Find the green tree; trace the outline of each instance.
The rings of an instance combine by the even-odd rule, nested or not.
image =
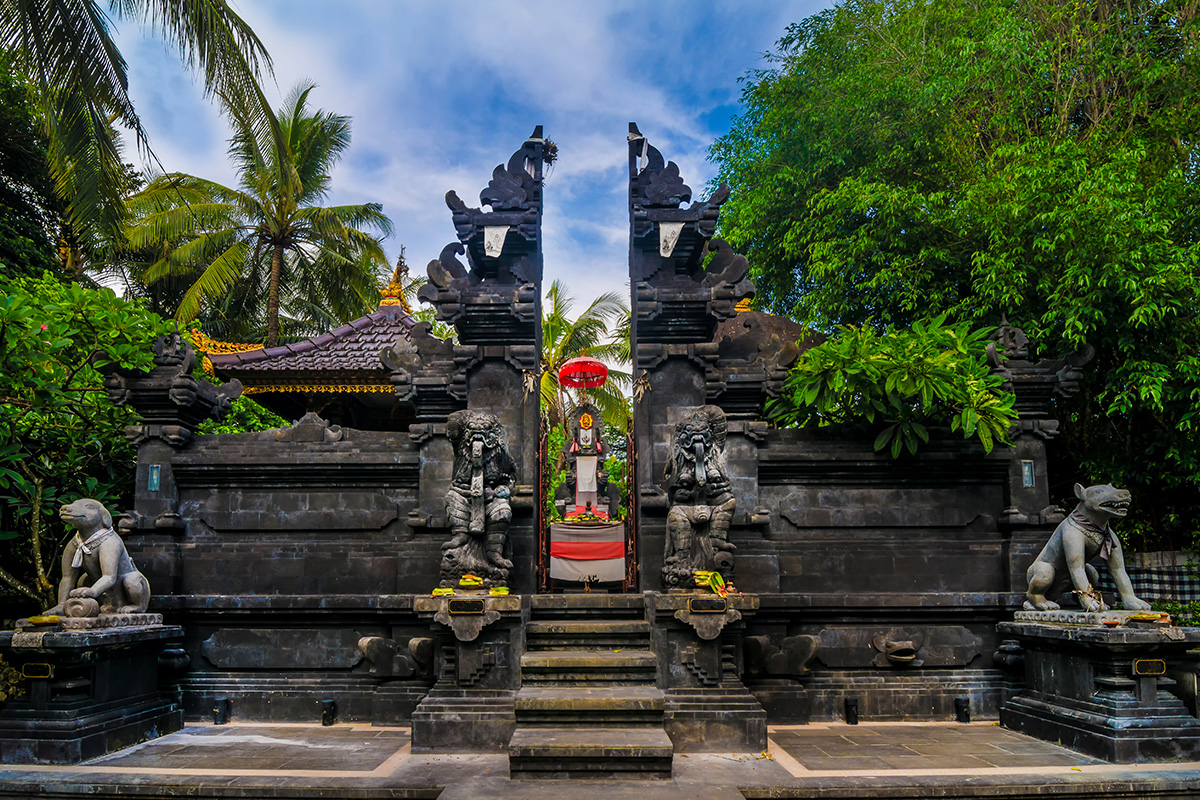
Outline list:
[[[378,304],[378,275],[388,264],[378,239],[363,227],[390,234],[392,224],[378,203],[320,206],[329,191],[330,173],[350,143],[350,118],[323,111],[309,112],[307,103],[313,84],[302,84],[292,91],[277,114],[269,112],[271,126],[257,126],[253,117],[234,113],[235,130],[228,152],[240,176],[237,189],[206,179],[178,173],[160,176],[128,201],[133,217],[126,233],[130,248],[161,254],[140,277],[148,286],[185,279],[190,283],[173,314],[182,322],[204,315],[205,328],[210,334],[245,340],[265,330],[267,346],[277,346],[281,336],[281,317],[286,315],[320,329],[361,316]]]
[[[132,131],[140,148],[148,151],[148,140],[128,92],[127,66],[110,34],[110,19],[95,0],[73,3],[44,0],[7,0],[0,4],[0,47],[13,58],[13,66],[33,87],[46,140],[48,162],[58,196],[64,200],[64,234],[70,252],[97,233],[110,234],[119,229],[122,206],[120,198],[128,186],[121,156],[121,143],[113,122]],[[271,63],[262,43],[225,0],[179,0],[172,2],[109,0],[111,13],[157,32],[179,51],[184,63],[202,73],[205,89],[263,124],[268,107],[256,78]]]
[[[0,262],[6,274],[39,275],[58,266],[55,244],[51,234],[59,227],[59,208],[46,163],[45,143],[27,87],[12,74],[10,56],[0,52]]]
[[[57,507],[80,497],[93,497],[111,508],[132,489],[134,451],[124,437],[124,427],[132,422],[133,410],[114,406],[107,397],[98,368],[111,364],[129,368],[152,369],[152,341],[169,330],[165,322],[136,303],[121,300],[109,289],[93,290],[58,280],[48,272],[40,278],[14,278],[0,282],[0,561],[0,588],[20,595],[34,606],[45,608],[54,591],[48,575],[56,563],[64,531],[54,515]]]
[[[723,212],[722,234],[750,257],[763,306],[827,330],[837,325],[905,326],[939,312],[976,325],[996,324],[1005,313],[1047,356],[1092,344],[1098,352],[1079,395],[1058,413],[1066,419],[1061,480],[1110,480],[1134,491],[1137,527],[1178,543],[1196,530],[1189,513],[1200,501],[1200,316],[1200,247],[1195,212],[1200,196],[1196,131],[1200,129],[1199,3],[1186,1],[934,0],[853,0],[788,28],[771,65],[747,77],[741,117],[711,151],[733,193]]]
[[[572,389],[559,384],[558,372],[567,361],[573,358],[587,356],[618,364],[629,362],[628,309],[621,296],[613,291],[596,298],[576,319],[570,317],[574,302],[566,285],[555,279],[548,291],[542,319],[542,372],[540,386],[542,411],[552,427],[562,425],[573,407],[585,399],[599,408],[606,422],[623,430],[628,413],[628,400],[620,391],[630,386],[630,374],[610,367],[608,379],[604,386],[596,389]],[[616,324],[616,330],[610,333],[610,325]]]

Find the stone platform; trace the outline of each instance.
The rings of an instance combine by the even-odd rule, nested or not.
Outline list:
[[[1024,653],[1025,688],[1001,707],[1000,720],[1003,726],[1119,764],[1200,759],[1200,720],[1180,696],[1173,674],[1195,675],[1195,658],[1189,651],[1200,644],[1200,629],[1159,626],[1148,622],[1143,628],[1125,612],[1117,627],[1102,627],[1098,618],[1108,615],[1058,611],[1054,612],[1020,612],[1014,622],[997,625],[999,635],[1017,640]]]
[[[31,631],[0,631],[0,655],[27,679],[27,691],[0,707],[0,761],[7,763],[72,764],[111,753],[142,741],[178,730],[183,724],[183,712],[162,664],[165,648],[177,650],[185,632],[177,626],[152,625],[144,627],[115,626],[93,630],[62,630],[55,628]]]
[[[973,724],[937,723],[818,724],[770,727],[767,753],[676,754],[669,781],[510,781],[505,754],[413,754],[408,727],[376,728],[365,724],[311,725],[246,723],[187,725],[183,730],[77,766],[0,765],[0,797],[169,798],[191,796],[214,798],[398,798],[562,800],[578,793],[642,800],[739,800],[743,798],[1007,798],[1179,798],[1200,796],[1200,763],[1124,766],[1109,764],[981,721]]]

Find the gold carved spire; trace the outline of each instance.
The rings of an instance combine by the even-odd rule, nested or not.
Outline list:
[[[405,247],[402,245],[393,276],[390,282],[381,292],[382,298],[379,307],[400,305],[406,313],[413,313],[404,292],[404,286],[408,279],[408,268],[404,258]]]

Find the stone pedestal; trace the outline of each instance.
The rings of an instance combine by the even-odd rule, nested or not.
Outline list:
[[[648,614],[653,624],[653,645],[658,661],[658,687],[666,692],[664,727],[674,745],[675,752],[757,752],[766,749],[766,712],[740,680],[742,643],[745,619],[757,610],[759,602],[755,595],[731,595],[724,598],[711,593],[689,592],[666,594],[647,593]]]
[[[1172,691],[1175,683],[1166,673],[1191,660],[1186,652],[1200,644],[1200,628],[1128,627],[1129,611],[1087,614],[1080,612],[1018,612],[1016,621],[997,625],[999,636],[1018,640],[1024,651],[1025,689],[1001,706],[1000,718],[1002,726],[1116,763],[1134,763],[1197,759],[1200,755],[1200,722]],[[1101,627],[1101,617],[1123,620],[1120,627]]]
[[[181,642],[183,629],[176,626],[153,625],[85,631],[0,631],[0,655],[26,677],[24,694],[9,701],[0,712],[0,763],[76,764],[183,728],[183,715],[175,692],[161,688],[159,660],[166,645]]]
[[[498,596],[464,593],[451,596],[414,598],[414,611],[432,622],[438,647],[441,651],[441,670],[437,682],[412,714],[412,740],[414,752],[498,752],[508,745],[516,726],[515,695],[520,686],[520,657],[524,650],[524,624],[529,614],[528,596]]]

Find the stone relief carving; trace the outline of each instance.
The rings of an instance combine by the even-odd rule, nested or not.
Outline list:
[[[893,628],[887,632],[876,636],[872,640],[872,646],[878,652],[873,661],[875,667],[901,667],[916,668],[924,665],[924,659],[919,657],[926,637],[922,631],[908,632],[898,628]]]
[[[62,578],[58,591],[58,604],[43,613],[47,615],[62,615],[70,617],[96,617],[102,614],[144,614],[148,606],[150,591],[147,579],[134,565],[126,550],[124,543],[114,528],[111,513],[97,500],[85,498],[59,508],[59,516],[67,526],[75,529],[76,533],[67,543],[62,556]],[[89,585],[79,586],[80,580],[86,577]]]
[[[1129,492],[1106,484],[1086,487],[1076,483],[1074,491],[1080,502],[1067,518],[1062,521],[1027,572],[1028,588],[1024,609],[1046,611],[1061,608],[1056,600],[1068,589],[1072,590],[1083,610],[1089,612],[1103,611],[1107,608],[1096,585],[1099,576],[1097,570],[1087,562],[1098,556],[1107,561],[1124,608],[1131,610],[1149,610],[1150,604],[1136,597],[1129,577],[1125,569],[1121,544],[1111,525],[1112,520],[1126,517],[1131,496]]]
[[[726,539],[736,505],[725,463],[726,416],[717,406],[702,406],[677,423],[672,456],[665,469],[670,505],[667,518],[665,559],[661,575],[666,588],[692,588],[695,570],[715,570],[727,577],[732,575],[734,546]]]
[[[813,635],[797,635],[782,637],[765,635],[747,636],[743,647],[747,673],[754,677],[765,675],[775,677],[786,677],[799,678],[809,673],[809,667],[821,649],[821,639]]]
[[[506,586],[512,563],[504,557],[508,528],[512,514],[510,503],[516,480],[516,465],[507,449],[504,430],[496,416],[465,409],[448,415],[446,430],[454,451],[454,468],[452,482],[445,499],[448,522],[453,537],[442,546],[441,581],[443,587],[456,587],[464,574],[474,574],[484,579],[484,586]]]
[[[332,425],[314,412],[307,412],[303,417],[295,422],[292,427],[278,429],[270,433],[271,437],[276,441],[287,442],[297,442],[328,443],[340,441],[345,437],[345,432],[340,426]]]
[[[392,639],[380,636],[363,636],[358,641],[358,650],[369,665],[369,673],[376,678],[388,678],[433,677],[434,640],[427,637],[410,638],[406,643],[398,643]]]

